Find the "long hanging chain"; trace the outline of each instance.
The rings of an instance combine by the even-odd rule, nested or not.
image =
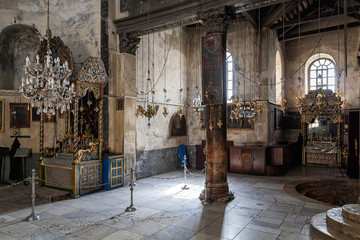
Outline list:
[[[164,90],[163,88],[164,96],[164,102],[165,104],[167,99],[166,95],[167,91],[166,86],[167,88],[166,83],[166,62],[165,62],[166,56],[166,30],[164,30],[164,52],[163,50],[164,58],[164,64],[165,64],[164,69]]]

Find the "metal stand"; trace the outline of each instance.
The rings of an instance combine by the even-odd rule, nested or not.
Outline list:
[[[35,169],[32,169],[32,196],[31,194],[32,202],[32,213],[25,219],[28,221],[36,221],[40,220],[40,216],[36,214],[35,213],[35,197],[36,199],[35,190]]]
[[[186,162],[186,156],[184,155],[183,163],[184,169],[184,183],[185,185],[181,188],[184,190],[190,189],[189,188],[188,186],[187,188],[186,181],[186,169],[187,171]]]
[[[131,183],[130,187],[131,195],[131,202],[130,206],[125,209],[125,212],[133,212],[137,210],[136,208],[133,204],[133,189],[134,191],[133,187],[134,183],[133,182],[134,169],[132,167],[131,170]]]
[[[211,204],[211,200],[208,198],[207,183],[207,162],[206,160],[204,164],[205,168],[205,181],[204,188],[205,186],[204,193],[204,200],[202,201],[202,205],[206,205]]]

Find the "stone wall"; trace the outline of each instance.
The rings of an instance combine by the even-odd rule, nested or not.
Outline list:
[[[148,99],[150,101],[154,100],[159,106],[158,114],[150,120],[151,126],[147,126],[149,122],[147,118],[138,117],[136,120],[136,133],[137,151],[144,151],[176,147],[181,144],[186,144],[188,137],[182,137],[170,138],[170,120],[172,115],[178,111],[180,106],[186,105],[187,93],[187,76],[186,37],[185,31],[178,28],[168,30],[154,33],[149,35],[143,36],[136,54],[137,56],[137,78],[136,86],[139,93],[137,103],[135,104],[144,106],[144,100]],[[151,85],[156,93],[152,96],[151,92],[146,96],[140,93],[149,92],[150,88],[146,84],[148,81],[148,70],[150,70],[150,76]],[[164,118],[163,111],[163,107],[167,107],[169,115]],[[189,125],[189,117],[186,111],[186,107],[184,107],[185,115]],[[180,31],[182,31],[182,38],[180,41]],[[163,89],[166,89],[166,100]],[[183,89],[181,93],[179,89]]]

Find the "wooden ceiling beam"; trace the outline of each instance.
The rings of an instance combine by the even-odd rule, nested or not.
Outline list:
[[[289,21],[284,24],[284,27],[290,27],[295,25],[315,22],[319,20],[318,16],[312,15],[310,14],[306,17],[302,17],[300,21],[294,19]],[[339,16],[343,16],[343,12],[344,11],[340,10],[340,14],[338,15],[336,10],[334,13],[327,12],[329,13],[323,13],[321,16],[320,21],[329,19],[330,17]],[[351,17],[355,17],[352,15],[359,15],[358,13],[360,9],[360,6],[357,6],[352,9],[348,11],[348,15],[351,15]],[[272,26],[273,29],[280,29],[283,27],[282,23],[278,23],[278,24]]]
[[[311,37],[321,34],[325,33],[330,32],[336,31],[344,29],[344,25],[342,24],[343,25],[329,27],[320,29],[319,31],[319,29],[303,32],[300,35],[300,36],[297,34],[290,35],[277,39],[280,41],[290,41],[304,38]],[[360,26],[360,22],[358,21],[350,23],[347,24],[347,28],[357,27]]]
[[[271,16],[264,20],[264,27],[268,27],[272,25],[276,22],[282,17],[283,17],[283,11],[285,14],[285,16],[290,12],[296,7],[298,2],[296,1],[291,1],[293,2],[285,3],[284,10],[282,4],[279,4],[277,8],[275,9],[271,15]]]
[[[255,29],[259,28],[258,27],[257,19],[258,15],[256,10],[251,10],[253,11],[243,12],[243,14],[250,24],[254,26]]]
[[[236,9],[236,13],[241,13],[285,2],[286,3],[294,1],[295,0],[246,0],[242,1],[234,0],[211,0],[203,1],[185,0],[172,5],[157,9],[144,13],[118,19],[113,21],[115,25],[117,33],[125,32],[137,35],[140,35],[159,30],[167,29],[175,26],[184,25],[190,25],[198,21],[197,14],[198,10],[204,11],[212,9],[216,9],[220,6],[234,6]]]

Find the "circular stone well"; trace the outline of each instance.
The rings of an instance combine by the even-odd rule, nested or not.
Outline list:
[[[358,180],[338,180],[330,179],[332,180],[324,179],[314,179],[312,180],[306,180],[293,182],[289,183],[284,186],[284,191],[296,198],[303,201],[314,202],[319,203],[319,202],[334,206],[342,206],[346,204],[358,203],[359,185]]]

